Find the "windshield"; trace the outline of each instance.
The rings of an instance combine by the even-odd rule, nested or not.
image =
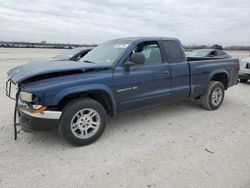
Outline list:
[[[54,57],[54,59],[61,60],[68,60],[81,51],[83,50],[80,48],[74,48],[76,49],[67,50]]]
[[[129,46],[128,41],[120,41],[117,40],[113,41],[109,41],[102,44],[98,46],[91,51],[85,56],[79,61],[82,61],[87,63],[104,64],[113,64],[120,56],[126,49]]]
[[[208,55],[209,51],[205,50],[195,50],[193,51],[187,55],[191,57],[193,56],[196,57],[206,57]]]

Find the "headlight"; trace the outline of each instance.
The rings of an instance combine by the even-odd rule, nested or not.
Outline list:
[[[21,91],[20,94],[20,99],[23,101],[28,102],[32,102],[33,98],[33,94],[26,92]]]

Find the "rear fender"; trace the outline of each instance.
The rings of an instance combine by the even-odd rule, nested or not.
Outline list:
[[[212,71],[209,75],[209,79],[207,80],[210,81],[206,84],[210,84],[209,83],[213,78],[216,74],[225,74],[227,76],[227,80],[229,83],[229,76],[228,72],[224,69],[220,69]]]
[[[223,73],[227,75],[227,78],[229,76],[227,71],[224,69],[219,69],[212,71],[209,75],[209,80],[211,80],[212,79],[214,75]]]

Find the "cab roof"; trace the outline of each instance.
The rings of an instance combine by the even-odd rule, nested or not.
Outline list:
[[[129,37],[125,38],[120,38],[112,40],[110,40],[114,42],[119,41],[135,42],[142,42],[147,41],[162,40],[169,40],[173,41],[180,42],[177,38],[163,37]]]

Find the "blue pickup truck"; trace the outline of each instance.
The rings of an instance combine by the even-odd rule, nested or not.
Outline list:
[[[141,38],[125,38],[108,41],[96,47],[85,56],[79,62],[63,61],[52,61],[45,64],[34,63],[22,65],[11,69],[8,73],[8,80],[6,84],[6,94],[16,100],[15,115],[15,125],[17,117],[23,130],[29,131],[33,130],[38,131],[43,131],[57,129],[64,138],[71,143],[77,145],[86,145],[92,143],[100,137],[105,129],[108,115],[112,116],[125,111],[150,105],[171,101],[187,99],[198,101],[201,106],[209,110],[216,110],[223,102],[225,90],[232,86],[236,85],[238,81],[239,63],[238,59],[212,59],[214,60],[190,59],[186,58],[183,48],[179,40],[173,38],[155,37],[145,37]]]

